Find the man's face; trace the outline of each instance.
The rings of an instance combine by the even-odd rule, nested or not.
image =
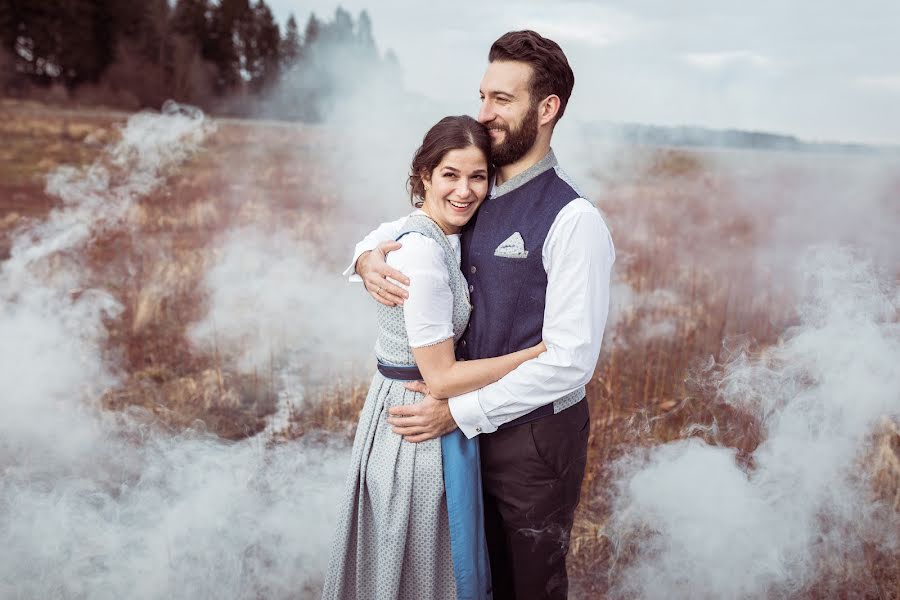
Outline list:
[[[532,67],[526,63],[514,61],[494,61],[489,64],[482,80],[480,89],[481,103],[478,120],[488,127],[491,138],[494,164],[500,167],[516,162],[530,150],[534,143],[538,132],[538,105],[532,106],[529,90],[529,85],[532,74]]]

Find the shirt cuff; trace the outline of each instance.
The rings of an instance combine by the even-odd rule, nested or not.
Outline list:
[[[478,397],[478,390],[457,396],[448,399],[449,409],[458,427],[469,440],[482,433],[492,433],[498,429],[492,424],[482,409]]]
[[[356,248],[352,260],[346,269],[342,272],[342,276],[348,278],[349,282],[359,283],[363,281],[361,277],[357,273],[355,269],[359,257],[365,252],[374,249],[372,248],[364,247],[362,242]]]

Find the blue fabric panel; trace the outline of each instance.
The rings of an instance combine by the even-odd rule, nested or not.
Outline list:
[[[489,561],[484,530],[483,504],[478,439],[468,439],[457,429],[441,438],[444,479],[451,536],[451,549],[458,600],[482,600],[492,598]]]

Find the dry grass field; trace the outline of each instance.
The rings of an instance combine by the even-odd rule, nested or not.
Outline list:
[[[750,259],[773,216],[735,200],[735,182],[708,167],[708,153],[636,149],[627,173],[612,177],[599,167],[587,185],[611,225],[618,251],[610,326],[588,396],[592,417],[589,465],[569,556],[579,597],[601,598],[630,560],[629,540],[615,540],[609,533],[611,465],[626,452],[692,436],[738,450],[738,460],[752,471],[753,453],[766,434],[757,416],[725,402],[705,380],[742,349],[756,356],[777,344],[784,331],[796,323],[791,294]],[[122,383],[102,396],[102,407],[115,412],[136,405],[153,413],[161,426],[177,431],[202,423],[224,439],[240,439],[260,432],[277,405],[277,390],[271,372],[241,372],[217,352],[200,352],[188,342],[187,329],[208,310],[201,281],[213,258],[209,243],[224,231],[245,225],[287,228],[306,241],[320,242],[344,216],[328,180],[333,174],[316,151],[331,142],[322,130],[269,123],[220,122],[200,153],[169,174],[153,196],[136,199],[123,227],[96,232],[82,255],[87,286],[107,289],[125,309],[107,320],[106,358],[120,370]],[[45,192],[45,174],[62,164],[87,165],[117,136],[127,114],[57,109],[3,101],[0,112],[0,260],[8,259],[14,234],[44,219],[61,201]],[[828,584],[808,584],[797,597],[823,598],[838,597],[900,598],[900,566],[895,553],[872,547],[862,562],[836,562],[823,568]],[[272,443],[322,429],[349,432],[364,399],[367,382],[347,373],[335,383],[308,391],[317,401],[294,413]],[[872,474],[872,498],[892,507],[892,524],[900,513],[900,426],[886,417],[859,468]],[[248,157],[244,151],[251,146],[265,151]],[[249,166],[229,171],[223,164]],[[297,167],[297,156],[304,157],[302,173]]]

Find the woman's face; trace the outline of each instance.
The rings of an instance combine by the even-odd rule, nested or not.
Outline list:
[[[448,234],[457,233],[472,217],[487,194],[488,188],[488,167],[485,155],[475,146],[469,146],[463,149],[450,150],[429,176],[423,177],[423,181],[426,187],[424,203],[422,209]]]

